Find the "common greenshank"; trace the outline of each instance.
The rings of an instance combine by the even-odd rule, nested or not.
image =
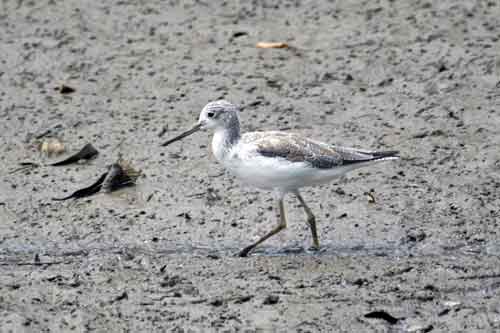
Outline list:
[[[336,146],[320,142],[295,134],[278,131],[250,132],[242,134],[240,130],[239,110],[237,106],[225,100],[218,100],[207,104],[201,111],[198,122],[189,130],[166,142],[161,145],[166,146],[190,135],[202,129],[210,129],[214,131],[212,142],[212,150],[217,160],[236,177],[244,182],[257,188],[275,191],[279,212],[279,223],[268,233],[239,252],[240,256],[244,257],[257,246],[272,236],[286,228],[287,224],[283,200],[286,193],[292,193],[296,196],[303,207],[307,217],[306,221],[312,233],[313,249],[319,249],[319,242],[316,225],[316,220],[314,215],[299,192],[302,187],[326,183],[345,174],[350,171],[382,161],[399,159],[398,151],[370,151]]]

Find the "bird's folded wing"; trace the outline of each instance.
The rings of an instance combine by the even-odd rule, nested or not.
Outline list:
[[[311,165],[311,167],[322,169],[328,169],[344,165],[354,164],[383,159],[396,156],[397,152],[392,151],[388,152],[373,152],[351,148],[342,147],[338,147],[319,142],[294,134],[277,132],[254,133],[252,142],[256,147],[257,153],[263,156],[273,158],[279,157],[285,159],[290,162],[305,162]]]

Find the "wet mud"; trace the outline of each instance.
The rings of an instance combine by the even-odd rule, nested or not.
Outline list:
[[[500,5],[494,1],[251,1],[229,2],[191,1],[112,1],[83,3],[79,1],[5,1],[0,4],[0,250],[0,330],[7,332],[167,331],[188,332],[222,331],[371,332],[489,332],[500,330],[500,243],[499,239],[500,161],[497,144],[500,140]],[[210,133],[199,133],[166,148],[160,145],[193,125],[202,107],[210,100],[225,98],[241,106],[242,130],[273,129],[292,131],[334,144],[381,150],[399,150],[402,158],[355,172],[330,184],[304,190],[302,194],[316,215],[322,249],[310,252],[311,238],[302,208],[294,197],[286,197],[289,227],[244,259],[233,255],[277,224],[272,194],[243,186],[219,166],[210,153]],[[90,184],[121,155],[143,172],[135,186],[74,201],[52,202]],[[56,167],[45,166],[68,157],[90,141],[100,154],[90,161]],[[36,140],[55,136],[65,144],[67,154],[50,158],[39,153]],[[287,43],[285,48],[256,48],[258,42]],[[23,161],[31,161],[43,166],[12,172]],[[71,93],[60,93],[62,85],[73,88]]]

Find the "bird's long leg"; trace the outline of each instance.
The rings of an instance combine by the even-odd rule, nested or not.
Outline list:
[[[294,193],[300,202],[304,209],[306,213],[307,217],[307,223],[309,226],[311,230],[313,241],[313,247],[318,250],[320,246],[319,245],[319,241],[317,233],[316,222],[315,216],[314,215],[311,210],[305,202],[303,198],[300,194],[298,190],[297,189]]]
[[[250,251],[251,251],[257,246],[272,236],[276,234],[282,230],[286,228],[287,224],[285,213],[283,198],[284,197],[280,197],[278,200],[279,212],[279,224],[274,228],[267,234],[262,237],[256,242],[244,248],[239,254],[240,257],[246,257]]]

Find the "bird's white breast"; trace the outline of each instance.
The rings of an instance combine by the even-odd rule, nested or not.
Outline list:
[[[215,157],[219,162],[223,163],[224,158],[227,151],[227,148],[225,142],[225,136],[223,131],[216,131],[213,136],[212,143],[212,151]]]

